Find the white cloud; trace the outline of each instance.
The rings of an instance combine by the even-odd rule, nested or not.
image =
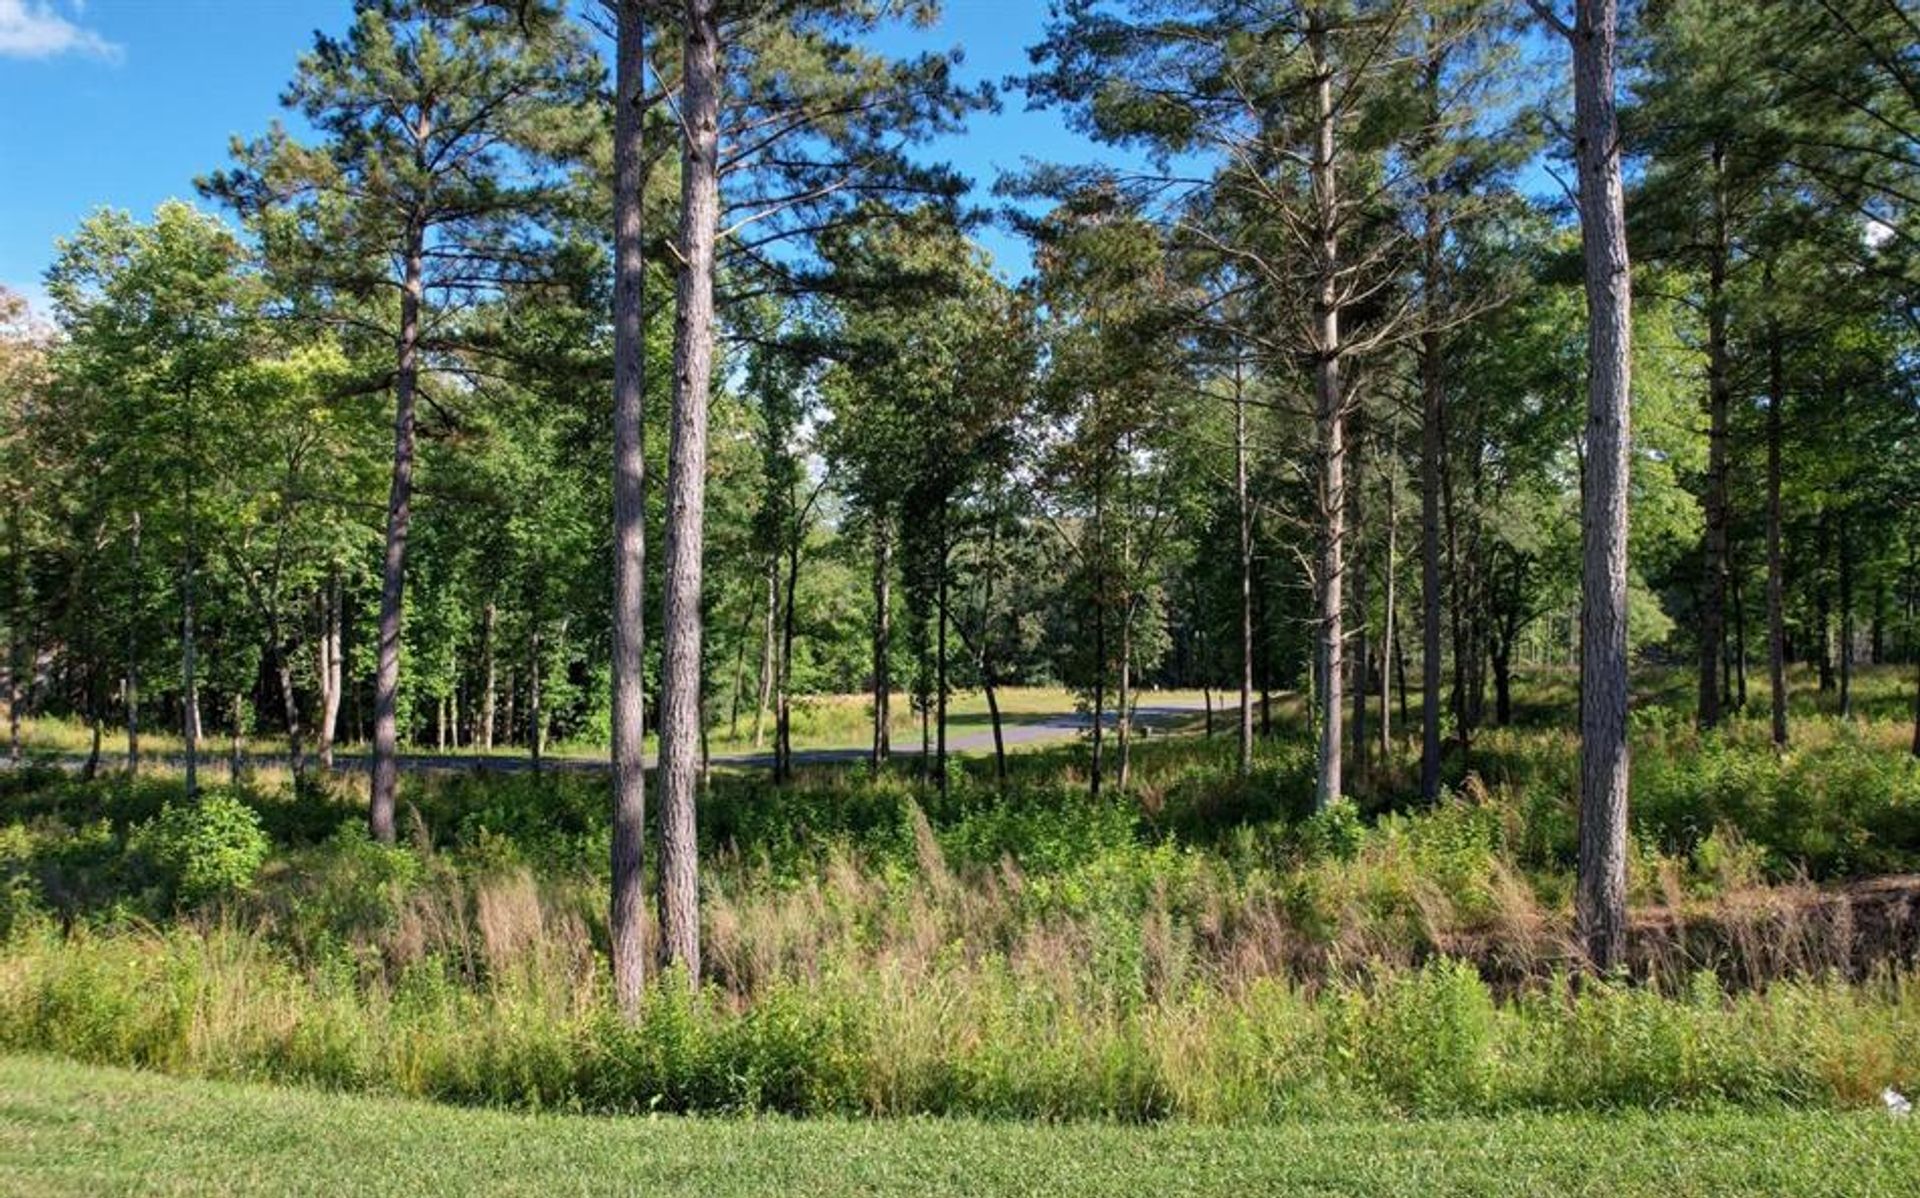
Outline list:
[[[75,24],[55,10],[50,0],[0,0],[0,58],[44,59],[72,52],[115,62],[122,56],[121,47],[102,38],[98,33]]]

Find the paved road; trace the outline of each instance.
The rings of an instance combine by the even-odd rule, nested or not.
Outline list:
[[[1003,737],[1008,748],[1066,742],[1089,730],[1092,718],[1084,712],[1012,716],[1003,725]],[[511,773],[530,771],[532,761],[524,755],[405,753],[399,757],[401,769],[417,773],[448,773],[475,770]],[[1204,709],[1203,701],[1185,697],[1170,697],[1135,706],[1135,729],[1149,737]],[[797,749],[793,755],[797,766],[865,761],[867,748]],[[991,753],[994,738],[990,726],[958,733],[949,730],[948,752],[959,754]],[[738,750],[713,754],[712,765],[739,768],[772,768],[774,758],[768,751]],[[607,759],[549,755],[542,767],[558,771],[600,772],[610,768]],[[211,746],[201,757],[204,768],[223,772],[230,755]],[[359,752],[336,756],[336,770],[346,772],[365,767],[365,755]],[[247,754],[244,760],[253,767],[285,764],[285,755]],[[68,768],[79,769],[86,762],[83,753],[35,758],[55,761]],[[144,754],[143,761],[181,767],[185,760],[179,754]],[[920,753],[916,739],[896,746],[895,758],[913,759]],[[112,768],[118,756],[108,751],[102,758],[103,767]],[[1104,723],[1111,730],[1117,721],[1109,712]]]

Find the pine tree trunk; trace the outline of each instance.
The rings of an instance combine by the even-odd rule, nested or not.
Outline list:
[[[1004,736],[991,648],[992,642],[993,582],[999,570],[998,544],[998,523],[990,527],[987,568],[983,594],[978,661],[985,697],[988,706],[995,751],[995,777],[997,787],[1004,790],[1008,781],[1007,765]]]
[[[1389,424],[1387,452],[1383,472],[1385,509],[1384,518],[1386,536],[1384,569],[1383,626],[1380,644],[1380,724],[1379,743],[1383,766],[1390,769],[1394,760],[1391,710],[1394,688],[1391,657],[1397,644],[1396,610],[1397,598],[1397,526],[1398,514],[1396,506],[1397,438],[1397,412]]]
[[[181,577],[182,609],[181,627],[182,637],[181,645],[183,728],[185,746],[185,790],[189,799],[199,796],[198,761],[201,728],[197,671],[196,571],[193,557],[195,550],[193,533],[189,530]],[[191,530],[192,520],[190,515],[187,522]]]
[[[481,748],[489,752],[493,749],[495,740],[497,693],[498,687],[495,645],[497,622],[497,606],[491,601],[486,604],[483,615],[482,656],[482,675],[483,689],[478,717],[478,740]]]
[[[783,599],[781,643],[778,671],[779,682],[776,739],[776,780],[783,783],[791,781],[793,773],[792,723],[792,666],[797,630],[797,586],[801,563],[803,528],[797,526],[788,545],[788,569]]]
[[[1118,758],[1116,782],[1120,792],[1124,794],[1130,785],[1130,761],[1133,697],[1131,665],[1132,645],[1132,598],[1129,594],[1123,604],[1120,631],[1118,682],[1116,694],[1116,747]]]
[[[1734,637],[1733,655],[1734,671],[1734,708],[1744,714],[1748,704],[1748,667],[1749,645],[1747,631],[1747,610],[1744,603],[1745,587],[1741,569],[1731,572],[1732,625]]]
[[[1363,486],[1364,440],[1359,428],[1359,412],[1353,422],[1352,478],[1348,486],[1350,536],[1353,542],[1349,565],[1353,573],[1354,647],[1351,685],[1353,692],[1352,721],[1352,739],[1356,771],[1363,776],[1368,766],[1368,756],[1371,745],[1367,720],[1371,656],[1368,581],[1362,532],[1365,527]]]
[[[938,789],[943,798],[949,793],[948,759],[949,629],[949,550],[946,514],[943,506],[940,521],[940,554],[937,583],[936,682],[935,704],[936,708],[936,752],[935,763]]]
[[[9,762],[17,769],[21,763],[23,754],[21,718],[22,694],[20,679],[23,671],[22,652],[24,641],[22,630],[25,619],[25,585],[26,571],[22,531],[22,512],[20,503],[16,498],[9,510],[9,597],[7,663],[7,701],[9,716]]]
[[[776,634],[779,604],[778,567],[777,558],[769,553],[767,565],[766,592],[766,612],[762,632],[762,647],[752,743],[756,751],[763,746],[764,720],[772,699],[776,661]]]
[[[1341,327],[1339,222],[1332,67],[1328,54],[1325,14],[1316,8],[1310,14],[1308,38],[1315,78],[1315,142],[1310,172],[1317,231],[1316,259],[1317,285],[1314,309],[1315,400],[1320,472],[1318,500],[1322,525],[1315,582],[1318,591],[1319,737],[1314,809],[1322,810],[1343,795],[1344,641],[1346,411],[1341,379]]]
[[[126,735],[126,766],[129,774],[137,773],[140,755],[139,736],[140,720],[139,610],[142,516],[137,510],[132,516],[129,556],[131,578],[126,643],[126,674],[124,692],[124,708]]]
[[[892,629],[891,617],[892,532],[889,518],[877,512],[874,517],[873,632],[873,731],[871,755],[872,768],[876,775],[890,756],[891,642]]]
[[[395,383],[394,448],[386,526],[379,622],[374,715],[374,737],[369,820],[370,832],[379,843],[392,844],[395,839],[395,799],[398,775],[398,738],[397,713],[406,555],[410,530],[415,446],[415,408],[424,282],[424,230],[415,216],[408,228],[401,307],[401,326]]]
[[[1916,669],[1915,679],[1914,728],[1911,750],[1914,757],[1920,758],[1920,669]],[[1920,657],[1916,657],[1916,661],[1920,661]]]
[[[1238,772],[1243,779],[1251,774],[1253,759],[1253,683],[1255,648],[1253,610],[1253,516],[1248,483],[1248,442],[1242,359],[1236,350],[1234,367],[1235,467],[1235,496],[1239,543],[1239,620],[1240,642],[1238,732]]]
[[[541,648],[542,637],[536,620],[529,632],[528,657],[529,680],[528,695],[528,746],[531,769],[537,777],[543,768],[544,728],[542,701],[542,683],[544,671]]]
[[[1814,594],[1815,612],[1815,655],[1819,690],[1823,693],[1831,692],[1836,688],[1832,649],[1832,620],[1830,586],[1827,566],[1831,553],[1828,513],[1823,503],[1819,512],[1816,525],[1816,562]]]
[[[1722,717],[1721,702],[1728,577],[1728,485],[1731,395],[1726,288],[1727,261],[1730,254],[1724,188],[1724,159],[1718,145],[1712,151],[1712,210],[1706,305],[1708,344],[1708,466],[1704,497],[1703,586],[1700,607],[1699,677],[1697,723],[1703,730],[1717,727]]]
[[[244,733],[243,724],[244,696],[237,693],[230,698],[231,733],[229,761],[229,783],[237,783],[243,774],[244,754]]]
[[[1092,548],[1096,556],[1093,563],[1093,583],[1094,601],[1091,605],[1094,622],[1094,659],[1090,797],[1097,800],[1101,793],[1103,774],[1105,684],[1108,667],[1106,608],[1107,604],[1105,494],[1105,479],[1103,474],[1096,480],[1094,496],[1094,519]]]
[[[1441,562],[1442,550],[1442,500],[1445,445],[1444,438],[1445,396],[1440,332],[1431,326],[1421,334],[1420,369],[1422,397],[1421,556],[1422,747],[1420,793],[1424,802],[1431,804],[1439,799],[1442,750],[1441,734],[1443,607]],[[1429,215],[1429,274],[1438,274],[1437,218]]]
[[[1839,714],[1842,719],[1851,719],[1853,715],[1852,692],[1855,629],[1854,622],[1854,558],[1850,517],[1844,513],[1840,518],[1838,559],[1839,563],[1838,585],[1839,595]]]
[[[1615,107],[1617,0],[1578,0],[1571,38],[1576,102],[1576,152],[1589,328],[1588,410],[1583,505],[1583,559],[1580,692],[1581,776],[1576,914],[1578,930],[1593,966],[1607,971],[1623,960],[1625,947],[1627,818],[1629,786],[1627,572],[1630,441],[1631,283],[1624,211],[1621,151]]]
[[[668,961],[682,966],[696,982],[701,970],[696,822],[696,789],[701,716],[702,567],[708,413],[713,354],[714,260],[718,218],[719,21],[714,0],[686,0],[681,115],[684,130],[679,250],[665,547],[659,779],[662,835],[662,935]]]

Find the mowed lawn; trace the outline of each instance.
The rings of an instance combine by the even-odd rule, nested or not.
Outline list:
[[[488,1194],[783,1195],[1356,1195],[1433,1197],[1445,1195],[1905,1195],[1920,1185],[1920,1124],[1876,1112],[1519,1117],[1484,1120],[1292,1124],[1254,1129],[924,1121],[797,1121],[770,1119],[601,1118],[504,1113],[250,1085],[178,1080],[37,1058],[0,1058],[0,1194],[19,1195],[203,1194]]]

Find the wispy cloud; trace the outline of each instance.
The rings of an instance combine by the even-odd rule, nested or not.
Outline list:
[[[50,0],[0,0],[0,58],[44,59],[71,53],[117,62],[124,52],[120,46],[73,22],[56,10]]]

